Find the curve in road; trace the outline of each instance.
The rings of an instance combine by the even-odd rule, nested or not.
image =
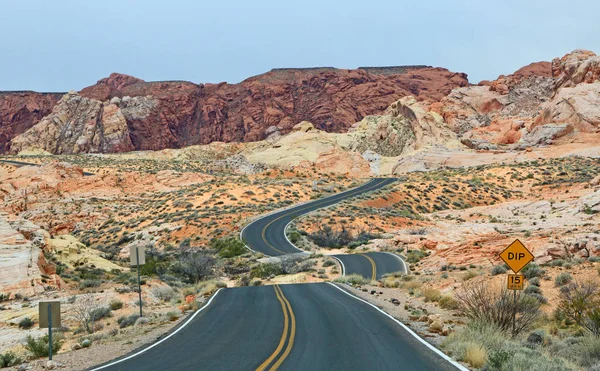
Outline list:
[[[396,181],[394,178],[376,178],[360,186],[323,199],[312,201],[279,211],[268,214],[247,225],[241,232],[241,238],[252,251],[259,252],[269,256],[278,256],[296,253],[305,253],[290,242],[285,235],[286,226],[296,218],[305,214],[384,187]],[[388,253],[368,253],[364,254],[331,255],[338,260],[342,267],[342,273],[346,275],[353,274],[359,274],[374,280],[379,279],[385,274],[399,271],[405,273],[407,272],[406,266],[399,257],[393,257]]]
[[[395,272],[407,273],[407,267],[403,260],[398,256],[394,254],[385,252],[369,252],[357,254],[337,254],[331,256],[339,261],[342,267],[342,275],[357,274],[373,280],[380,280],[385,274]]]
[[[187,326],[179,329],[177,335],[152,345],[153,352],[138,352],[96,369],[123,370],[137,369],[162,370],[254,370],[258,371],[295,370],[443,370],[466,369],[416,335],[413,331],[375,306],[351,294],[333,283],[312,283],[223,289],[210,299],[215,302],[196,313]],[[254,250],[273,256],[301,252],[285,236],[285,228],[296,216],[390,184],[394,179],[379,179],[340,194],[270,214],[252,223],[241,232],[242,239]],[[341,262],[345,274],[358,273],[378,280],[383,273],[407,269],[401,259],[388,253],[366,253],[333,256]]]

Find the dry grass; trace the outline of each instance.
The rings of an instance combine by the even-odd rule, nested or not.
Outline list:
[[[429,289],[423,289],[421,290],[421,294],[424,298],[426,303],[427,302],[436,302],[440,300],[442,296],[439,290],[431,288],[427,288]]]
[[[487,352],[485,348],[479,344],[475,343],[471,343],[466,346],[465,356],[464,357],[464,361],[468,363],[472,366],[476,368],[481,368],[486,362],[488,357]]]
[[[459,303],[451,296],[446,295],[441,297],[438,301],[440,308],[448,310],[455,310],[459,308]]]
[[[208,281],[202,282],[196,285],[196,290],[199,294],[203,296],[207,296],[211,295],[215,292],[220,288],[224,288],[228,286],[223,282],[215,280],[210,280]]]

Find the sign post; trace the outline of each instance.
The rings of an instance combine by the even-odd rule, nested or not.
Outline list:
[[[139,299],[140,313],[140,317],[143,317],[142,304],[141,284],[140,277],[140,265],[145,263],[145,258],[144,247],[139,245],[135,245],[130,247],[130,266],[137,266],[137,276]]]
[[[52,327],[56,328],[61,327],[61,320],[60,301],[50,301],[48,302],[39,302],[39,328],[48,328],[48,336],[49,360],[52,360]]]
[[[534,259],[533,254],[517,239],[504,250],[500,253],[500,257],[510,268],[515,274],[508,274],[507,289],[513,290],[513,314],[512,333],[514,337],[516,334],[516,320],[517,304],[516,302],[517,290],[523,290],[524,278],[522,274],[518,274],[522,269]]]

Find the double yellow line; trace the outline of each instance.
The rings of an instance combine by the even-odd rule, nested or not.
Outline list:
[[[329,200],[326,199],[324,200],[312,202],[303,207],[298,208],[293,210],[278,217],[267,224],[262,230],[261,235],[264,242],[273,250],[283,254],[287,254],[287,253],[278,249],[267,241],[266,236],[266,231],[268,227],[277,221],[285,217],[298,212],[315,206],[321,204],[328,202]],[[349,192],[346,196],[354,195],[366,192],[372,189],[376,188],[388,179],[382,179],[382,181],[376,183],[366,188],[361,190],[357,190]]]
[[[280,342],[275,350],[255,371],[264,371],[279,355],[279,358],[277,359],[269,369],[269,371],[274,371],[278,369],[283,362],[288,356],[293,346],[296,332],[296,322],[294,313],[290,304],[286,297],[285,297],[281,288],[275,284],[274,288],[277,298],[281,304],[282,309],[284,316],[284,326]],[[280,355],[287,340],[288,344],[284,352]]]
[[[370,261],[370,262],[372,266],[372,280],[376,280],[377,273],[375,261],[370,257],[364,254],[359,254],[361,255]]]

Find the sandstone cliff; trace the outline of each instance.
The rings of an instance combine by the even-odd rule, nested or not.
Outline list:
[[[25,91],[21,92],[0,92],[0,153],[5,153],[8,149],[8,142],[15,136],[30,128],[42,118],[50,113],[54,105],[61,99],[62,93],[40,93]]]
[[[52,153],[115,152],[177,148],[216,141],[241,142],[261,140],[274,133],[279,135],[290,132],[295,124],[304,120],[312,121],[317,128],[331,132],[344,132],[354,123],[368,115],[384,113],[389,104],[404,96],[413,95],[419,100],[432,102],[441,99],[454,88],[468,85],[465,74],[451,72],[445,69],[420,66],[396,67],[370,69],[342,70],[331,68],[299,69],[278,69],[246,80],[238,84],[196,84],[181,81],[147,82],[127,75],[113,74],[76,94],[71,93],[62,98],[51,113],[34,127],[15,138],[11,144],[11,153],[17,153],[26,149],[41,148]]]
[[[553,59],[552,63],[544,62],[533,63],[508,76],[501,76],[496,80],[491,82],[485,81],[476,86],[457,88],[439,102],[431,105],[431,109],[439,112],[447,123],[460,137],[463,142],[472,148],[483,149],[493,149],[503,145],[509,148],[522,148],[540,145],[548,145],[563,137],[576,138],[578,133],[596,133],[600,125],[600,80],[600,57],[589,51],[576,50],[560,58]]]

